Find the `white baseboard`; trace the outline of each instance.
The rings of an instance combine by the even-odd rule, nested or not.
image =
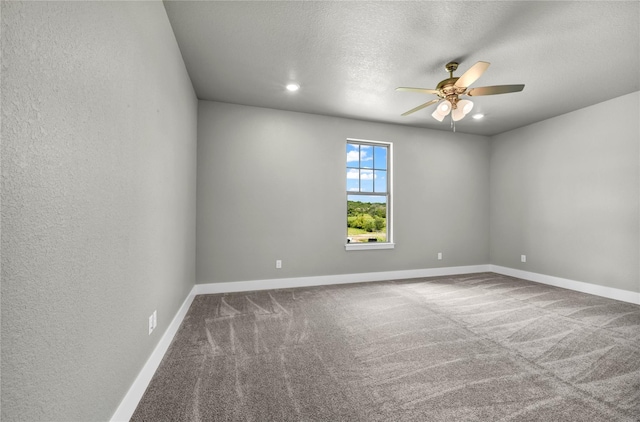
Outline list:
[[[196,284],[194,288],[195,294],[211,294],[289,288],[366,282],[438,276],[465,274],[491,271],[489,264],[481,265],[466,266],[394,271],[336,275],[272,279],[216,283]]]
[[[130,420],[136,408],[172,341],[185,316],[195,297],[194,289],[192,289],[187,297],[172,320],[167,329],[126,394],[111,419],[111,422],[126,422]]]
[[[614,288],[583,282],[552,276],[536,273],[505,267],[494,265],[490,265],[490,271],[497,273],[549,285],[599,296],[617,300],[636,304],[640,304],[640,293]]]

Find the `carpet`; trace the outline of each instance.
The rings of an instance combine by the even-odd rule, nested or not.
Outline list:
[[[491,273],[469,275],[197,296],[135,412],[131,421],[619,421],[640,421],[640,306]]]

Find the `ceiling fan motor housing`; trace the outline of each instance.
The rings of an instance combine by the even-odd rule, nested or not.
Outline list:
[[[459,78],[457,77],[453,77],[444,80],[439,83],[436,88],[438,91],[438,96],[449,101],[452,105],[453,110],[457,108],[458,96],[464,93],[467,87],[458,87],[454,85]]]

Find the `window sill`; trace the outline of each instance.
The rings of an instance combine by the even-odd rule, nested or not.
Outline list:
[[[372,242],[368,243],[367,241],[362,243],[349,243],[345,244],[345,250],[349,251],[350,250],[366,250],[387,249],[394,249],[396,243],[386,243],[388,242],[382,243]]]

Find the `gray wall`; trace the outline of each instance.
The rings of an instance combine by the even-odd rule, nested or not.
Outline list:
[[[214,102],[200,101],[198,118],[197,283],[206,283],[428,268],[488,263],[489,157],[489,139],[485,137],[336,118]],[[396,248],[392,250],[344,251],[346,233],[345,152],[347,137],[394,142],[394,215]],[[283,269],[275,270],[275,259],[283,259]],[[437,252],[444,252],[444,260],[436,261]]]
[[[71,421],[108,420],[192,287],[195,279],[195,187],[197,102],[164,9],[160,2],[2,2],[2,299],[2,382],[1,421]],[[150,337],[147,333],[147,317],[157,308],[159,316],[158,327]]]
[[[640,193],[639,165],[640,127],[638,123],[640,94],[637,92],[493,137],[491,153],[491,260],[493,264],[638,292],[640,288],[639,209]],[[520,254],[527,254],[527,263],[520,263]]]

